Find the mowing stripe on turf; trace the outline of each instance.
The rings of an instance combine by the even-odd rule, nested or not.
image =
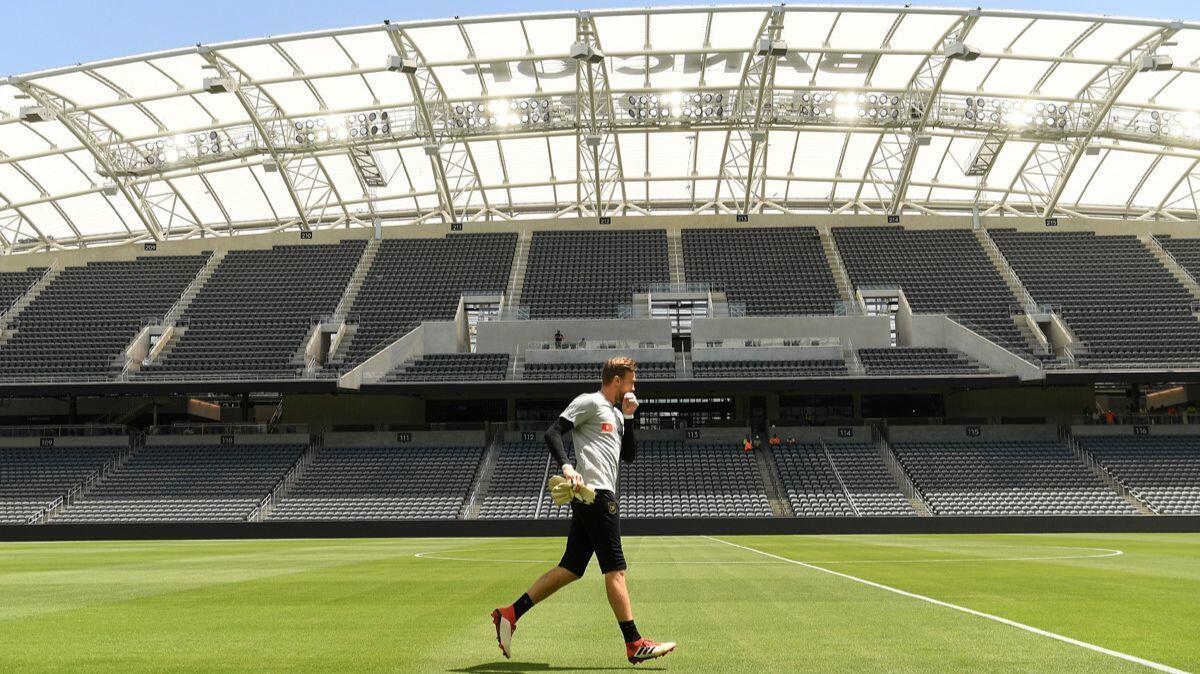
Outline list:
[[[1136,656],[1082,641],[1005,618],[896,588],[848,574],[792,559],[747,546],[710,536],[703,537],[712,541],[751,552],[785,562],[840,577],[883,590],[997,622],[1029,632],[1138,664],[1155,670],[1177,674],[1188,674],[1186,671]]]

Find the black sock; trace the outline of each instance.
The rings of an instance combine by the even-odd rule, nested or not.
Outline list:
[[[619,625],[624,637],[625,643],[630,643],[638,641],[641,637],[633,619],[628,621],[619,621]]]
[[[513,604],[515,619],[518,619],[535,605],[527,593],[525,593],[517,600]]]

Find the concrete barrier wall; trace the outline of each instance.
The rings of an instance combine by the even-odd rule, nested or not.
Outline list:
[[[1193,425],[1157,424],[1153,425],[1075,425],[1071,426],[1071,433],[1076,436],[1140,436],[1144,435],[1153,436],[1196,436],[1198,444],[1200,444],[1200,426]]]
[[[598,363],[618,355],[631,357],[638,362],[664,362],[673,363],[675,353],[669,345],[664,348],[642,349],[638,348],[628,349],[529,349],[524,352],[526,364],[583,363]],[[599,369],[595,376],[599,379]]]
[[[782,441],[786,444],[788,437],[794,437],[798,443],[815,443],[823,440],[826,444],[872,444],[872,429],[868,426],[831,426],[813,427],[809,426],[799,427],[776,426],[775,429]],[[763,443],[767,443],[767,438],[763,437]]]
[[[986,424],[977,426],[965,425],[915,426],[891,426],[888,431],[888,438],[891,443],[906,442],[977,442],[1000,441],[1055,441],[1059,438],[1057,426],[1052,424],[1018,424],[990,425]]]
[[[1044,373],[1037,365],[1022,358],[942,314],[913,314],[909,323],[910,328],[909,339],[910,346],[924,347],[949,348],[963,353],[987,366],[994,372],[1018,376],[1022,380],[1044,379]]]
[[[692,350],[692,362],[711,361],[748,361],[752,360],[769,361],[784,361],[791,360],[806,361],[839,360],[843,358],[842,346],[771,346],[753,347],[737,346],[707,347],[698,342]]]
[[[566,319],[544,320],[499,320],[485,321],[476,325],[476,351],[490,353],[514,353],[518,347],[523,350],[529,342],[553,342],[556,331],[562,331],[566,342],[577,343],[581,338],[590,341],[615,340],[671,344],[672,332],[669,319],[646,319]]]
[[[448,431],[352,432],[329,432],[324,435],[324,447],[395,446],[399,449],[410,447],[416,448],[440,446],[485,446],[485,433],[480,431]],[[406,442],[403,438],[408,438]]]
[[[51,450],[58,448],[89,447],[124,447],[129,445],[129,437],[124,435],[117,436],[63,437],[6,437],[0,438],[0,448],[40,448]]]
[[[890,322],[886,316],[753,316],[730,318],[693,318],[692,340],[694,344],[724,339],[745,339],[825,337],[838,338],[844,343],[848,340],[857,348],[882,348],[890,346]]]
[[[177,435],[165,435],[147,436],[145,445],[149,446],[194,445],[215,445],[226,444],[229,437],[233,438],[233,445],[267,444],[308,444],[310,440],[308,434],[286,433],[278,434],[239,434],[231,436],[225,436],[213,434]]]

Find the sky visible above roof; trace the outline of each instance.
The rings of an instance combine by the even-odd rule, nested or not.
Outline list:
[[[20,3],[0,7],[0,17],[8,28],[0,46],[0,77],[88,62],[188,46],[197,43],[212,43],[376,23],[386,20],[405,21],[466,16],[600,8],[748,4],[744,2],[648,2],[644,0],[603,0],[581,2],[564,0],[515,0],[505,3],[475,0],[440,3],[413,2],[385,3],[363,0],[252,0],[206,0],[202,2],[163,2],[159,0],[117,0],[111,3],[89,0],[52,3]],[[1156,19],[1200,20],[1200,4],[1190,0],[1169,0],[1135,3],[1118,0],[1010,0],[984,5],[984,9],[1006,9],[1138,17]],[[954,7],[973,7],[973,2],[873,2],[858,0],[855,5]]]

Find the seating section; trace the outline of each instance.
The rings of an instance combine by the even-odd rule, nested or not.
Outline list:
[[[911,504],[899,489],[876,448],[870,444],[849,443],[845,444],[827,444],[830,459],[860,516],[911,516],[916,513]]]
[[[517,241],[517,233],[450,234],[442,238],[383,239],[347,317],[348,321],[357,323],[357,330],[350,339],[341,366],[347,368],[362,362],[386,345],[402,336],[424,321],[443,321],[453,319],[460,298],[464,291],[506,292]]]
[[[525,363],[523,379],[530,380],[546,380],[599,381],[603,363]],[[637,379],[670,379],[676,377],[675,362],[638,362],[637,367]]]
[[[1014,322],[1013,311],[1020,308],[1012,293],[972,232],[964,229],[908,230],[898,227],[833,227],[832,232],[851,281],[856,287],[878,285],[900,287],[915,313],[945,313],[989,334],[1000,344],[1018,352],[1028,353],[1029,347]]]
[[[377,520],[400,519],[455,519],[461,510],[477,472],[483,449],[472,446],[416,447],[406,446],[330,447],[321,449],[289,493],[269,516],[270,520]]]
[[[760,378],[823,377],[846,376],[847,370],[844,360],[816,360],[808,361],[780,360],[761,361],[755,360],[736,361],[710,360],[694,360],[693,365],[694,378]]]
[[[483,519],[534,519],[538,512],[539,496],[547,476],[548,465],[552,465],[547,448],[542,441],[516,441],[504,443],[500,446],[487,493],[483,494],[478,518]]]
[[[985,374],[989,372],[987,367],[963,354],[952,350],[939,348],[899,347],[900,348],[860,349],[857,353],[867,375]]]
[[[235,445],[147,445],[128,458],[123,465],[99,483],[82,498],[55,517],[54,522],[185,522],[246,520],[255,507],[273,488],[306,448],[303,444],[260,444],[242,443]]]
[[[981,441],[977,442],[913,442],[892,444],[896,456],[935,515],[1114,515],[1137,514],[1133,508],[1085,467],[1064,444],[1051,441],[1015,441],[1001,442]]]
[[[0,524],[22,524],[52,501],[61,496],[119,454],[120,448],[110,447],[79,447],[23,448],[0,448]]]
[[[747,456],[732,442],[725,443],[685,444],[678,441],[639,441],[636,462],[620,464],[619,499],[622,517],[652,518],[675,517],[767,517],[773,515],[756,461],[752,456]]]
[[[822,446],[815,443],[799,443],[794,446],[779,446],[771,449],[782,485],[794,513],[797,517],[818,516],[854,516],[855,512]]]
[[[586,231],[541,231],[533,233],[522,290],[521,302],[528,307],[530,319],[583,318],[618,318],[620,305],[631,303],[635,292],[644,291],[649,284],[670,282],[666,230],[590,230]]]
[[[41,267],[39,268],[32,268],[22,271],[0,272],[0,314],[5,312],[35,283],[45,274],[47,268]]]
[[[0,378],[29,380],[48,379],[110,378],[123,370],[125,349],[147,321],[161,319],[171,308],[207,261],[210,252],[192,256],[155,256],[123,261],[92,261],[83,266],[64,268],[9,325],[16,332],[0,345]]]
[[[1200,436],[1159,436],[1144,437],[1110,436],[1076,436],[1076,440],[1104,467],[1137,498],[1161,515],[1200,514]]]
[[[1178,238],[1167,235],[1154,235],[1157,241],[1186,271],[1194,277],[1200,278],[1200,238]]]
[[[156,361],[140,371],[140,378],[179,378],[220,376],[224,378],[292,378],[304,372],[303,346],[313,327],[323,317],[332,315],[365,248],[365,240],[349,240],[337,244],[281,245],[265,250],[230,251],[180,318],[187,329],[177,341],[167,345]]]
[[[1022,232],[992,229],[992,236],[1036,302],[1054,305],[1086,349],[1075,355],[1080,367],[1111,367],[1155,365],[1195,366],[1200,363],[1200,324],[1190,311],[1192,296],[1134,235],[1098,236],[1091,232]]]
[[[840,298],[817,230],[812,227],[788,227],[772,228],[747,227],[712,229],[682,229],[681,234],[685,278],[689,282],[707,282],[724,289],[729,302],[745,302],[747,315],[831,314]]]
[[[507,379],[509,368],[509,354],[499,353],[454,353],[450,354],[430,354],[408,362],[386,376],[382,381],[389,382],[464,381],[494,381]]]

